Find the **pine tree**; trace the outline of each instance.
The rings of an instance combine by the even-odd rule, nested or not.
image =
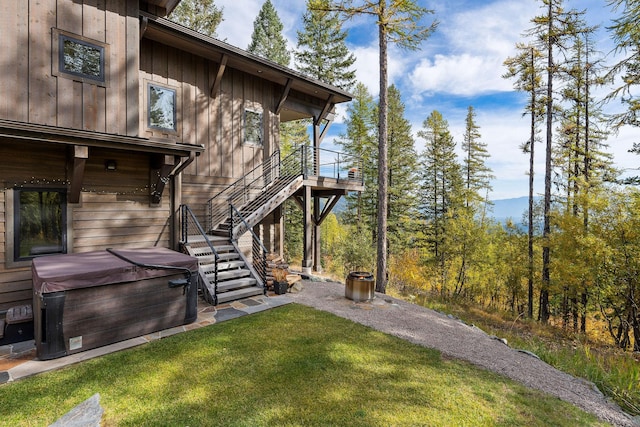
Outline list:
[[[303,17],[303,31],[297,31],[298,41],[297,45],[298,51],[294,52],[297,68],[304,73],[319,80],[347,90],[353,89],[355,82],[355,72],[352,68],[356,60],[355,56],[349,51],[346,45],[347,32],[342,30],[342,24],[337,13],[324,10],[312,9],[312,0],[307,0],[307,10]],[[323,8],[328,8],[330,0],[321,0]]]
[[[546,55],[546,102],[545,111],[546,115],[545,156],[544,209],[542,272],[542,280],[539,305],[539,319],[544,323],[548,322],[550,315],[549,296],[551,280],[550,273],[550,259],[551,255],[550,248],[548,243],[551,231],[551,198],[553,166],[552,162],[554,113],[557,106],[554,102],[555,89],[553,82],[557,80],[560,64],[555,55],[565,50],[565,42],[580,31],[575,11],[566,12],[563,8],[563,0],[542,0],[544,13],[533,18],[534,27],[529,33],[540,43],[540,51],[544,51]]]
[[[353,101],[347,106],[346,132],[336,142],[342,149],[346,153],[361,159],[362,163],[360,173],[362,174],[365,190],[361,193],[346,195],[347,211],[344,218],[347,222],[367,231],[369,235],[374,236],[376,228],[377,196],[377,149],[375,139],[376,114],[377,110],[374,100],[364,84],[358,83],[355,88]]]
[[[180,24],[198,32],[212,37],[216,37],[216,29],[223,20],[223,10],[214,5],[214,0],[182,0],[178,6],[174,10],[168,18]]]
[[[463,185],[460,166],[455,153],[456,144],[448,128],[448,123],[439,112],[434,110],[423,123],[423,128],[417,135],[425,140],[425,149],[422,155],[422,170],[420,195],[421,203],[421,210],[426,223],[427,245],[440,272],[440,284],[442,293],[447,294],[449,252],[446,247],[448,221],[463,204]]]
[[[574,36],[568,59],[563,67],[565,84],[561,95],[565,105],[559,140],[561,149],[558,153],[560,158],[557,163],[564,166],[561,176],[565,179],[559,184],[565,188],[567,214],[581,219],[582,225],[581,235],[585,238],[591,234],[589,220],[593,194],[612,173],[610,154],[605,152],[606,147],[604,140],[608,134],[604,129],[605,122],[601,109],[591,94],[602,80],[597,74],[603,69],[596,57],[594,60],[595,49],[589,38],[597,28],[585,26],[583,20],[579,20],[581,31]],[[569,280],[564,281],[562,309],[564,327],[568,327],[569,318],[572,313],[574,330],[578,332],[578,321],[580,317],[580,330],[586,333],[586,314],[589,290],[586,276],[575,276],[584,278],[576,282]],[[575,265],[583,260],[575,260]]]
[[[388,208],[387,203],[388,179],[388,44],[393,43],[405,49],[418,49],[420,43],[428,38],[438,25],[435,21],[430,26],[423,26],[420,22],[424,16],[433,12],[421,6],[414,0],[396,1],[389,2],[385,0],[374,1],[362,0],[360,4],[355,4],[350,0],[341,0],[331,4],[327,7],[323,4],[323,0],[311,0],[311,9],[340,12],[347,20],[362,15],[375,17],[378,31],[379,49],[380,93],[378,127],[378,194],[377,235],[376,291],[386,293],[387,275],[387,218]]]
[[[463,222],[462,226],[457,228],[459,237],[455,240],[459,242],[457,250],[458,254],[459,264],[455,288],[455,293],[459,295],[466,286],[468,271],[474,267],[476,250],[480,242],[480,236],[484,230],[486,211],[486,206],[490,203],[487,198],[491,187],[490,181],[493,177],[491,169],[486,165],[486,161],[490,156],[488,152],[486,143],[482,142],[479,127],[475,121],[475,112],[473,107],[469,105],[465,123],[465,129],[463,137],[462,148],[464,156],[462,169],[464,188],[464,207],[456,218],[457,222]]]
[[[389,177],[388,208],[389,253],[394,253],[393,248],[397,251],[408,242],[414,233],[417,213],[416,183],[417,157],[414,147],[414,142],[411,132],[411,123],[404,117],[405,107],[401,99],[401,95],[396,86],[392,85],[389,89],[389,120],[388,124],[389,136]]]
[[[491,168],[486,165],[486,162],[490,156],[487,149],[487,144],[480,140],[481,136],[478,126],[475,121],[476,115],[474,108],[469,105],[465,123],[465,131],[463,136],[462,149],[464,153],[463,168],[466,191],[465,198],[465,206],[468,208],[480,203],[487,203],[486,196],[492,189],[490,182],[493,177]]]
[[[273,5],[270,0],[266,0],[254,22],[253,27],[254,27],[250,43],[246,51],[270,60],[284,66],[289,66],[291,59],[291,55],[287,48],[286,40],[282,34],[283,29],[283,25]]]
[[[532,320],[534,303],[533,299],[534,289],[534,181],[535,147],[538,126],[544,116],[546,105],[543,91],[544,87],[542,79],[543,69],[541,62],[543,58],[542,52],[533,45],[518,43],[516,45],[517,55],[504,61],[508,70],[503,77],[508,78],[517,78],[514,87],[519,91],[527,93],[528,97],[524,114],[528,114],[530,118],[530,137],[522,146],[523,153],[529,153],[529,191],[528,228],[528,317]]]

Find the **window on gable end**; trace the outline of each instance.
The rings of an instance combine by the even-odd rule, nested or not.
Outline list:
[[[254,111],[256,110],[245,109],[244,116],[244,142],[250,144],[263,146],[263,116],[262,112]]]

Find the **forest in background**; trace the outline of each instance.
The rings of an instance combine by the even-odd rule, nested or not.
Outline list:
[[[504,75],[527,100],[522,113],[531,119],[530,135],[523,135],[523,161],[532,165],[537,155],[546,160],[545,176],[535,176],[530,168],[530,208],[520,224],[493,221],[489,196],[493,172],[486,166],[489,155],[473,106],[469,105],[463,139],[454,141],[447,120],[438,110],[425,112],[422,129],[413,135],[399,89],[390,83],[384,105],[355,79],[353,54],[346,48],[346,6],[359,2],[332,2],[328,0],[308,0],[296,51],[288,52],[276,10],[266,0],[255,22],[252,41],[246,50],[352,92],[355,99],[348,105],[346,130],[337,141],[343,151],[361,158],[366,191],[346,196],[346,210],[339,215],[330,215],[322,225],[322,257],[324,270],[343,278],[351,270],[377,270],[379,257],[380,191],[380,110],[387,111],[385,131],[388,151],[385,155],[385,221],[388,286],[405,293],[420,293],[502,310],[584,334],[603,333],[620,349],[640,351],[640,315],[638,311],[640,258],[640,195],[635,178],[621,179],[608,153],[608,145],[619,126],[637,126],[638,101],[632,93],[639,80],[640,4],[637,0],[611,0],[608,5],[620,11],[619,19],[611,23],[609,34],[626,58],[613,67],[604,67],[604,59],[594,42],[594,27],[585,22],[584,11],[564,9],[562,0],[540,0],[540,14],[531,18],[531,28],[522,28],[522,40],[516,47],[517,55],[505,59]],[[175,17],[190,26],[204,25],[195,18],[210,15],[218,20],[197,28],[212,35],[222,16],[212,1],[183,1]],[[300,259],[302,252],[302,216],[295,202],[285,204],[286,254],[292,263]],[[283,154],[301,144],[309,144],[308,122],[283,123],[281,141]],[[409,21],[430,12],[410,1],[411,10],[395,11]],[[620,100],[628,110],[613,116],[602,112],[606,101]],[[545,180],[545,193],[539,202],[532,194],[533,180]],[[614,81],[617,89],[600,99],[593,96]],[[189,3],[204,9],[189,12]],[[417,140],[426,149],[416,153]],[[362,1],[362,8],[376,4]]]

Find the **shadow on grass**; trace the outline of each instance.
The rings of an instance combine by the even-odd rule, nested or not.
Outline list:
[[[594,418],[572,406],[465,363],[442,359],[438,352],[420,347],[324,312],[293,304],[268,311],[181,334],[64,369],[0,387],[0,423],[11,425],[46,425],[61,416],[78,403],[97,392],[101,394],[101,404],[105,410],[104,425],[188,425],[192,426],[329,425],[369,426],[384,425],[600,425]]]

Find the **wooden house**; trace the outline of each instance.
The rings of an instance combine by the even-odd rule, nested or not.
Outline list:
[[[288,198],[296,199],[305,213],[304,270],[319,266],[318,225],[342,193],[362,189],[355,160],[318,148],[337,104],[351,100],[347,92],[175,24],[166,18],[180,0],[26,0],[6,2],[0,24],[3,47],[0,54],[0,256],[0,317],[12,306],[31,303],[32,295],[31,259],[59,253],[78,253],[114,247],[163,247],[199,255],[203,289],[212,304],[264,291],[263,254],[281,253],[283,231],[280,205]],[[300,148],[286,158],[279,151],[279,123],[303,118],[313,119],[313,146]]]

